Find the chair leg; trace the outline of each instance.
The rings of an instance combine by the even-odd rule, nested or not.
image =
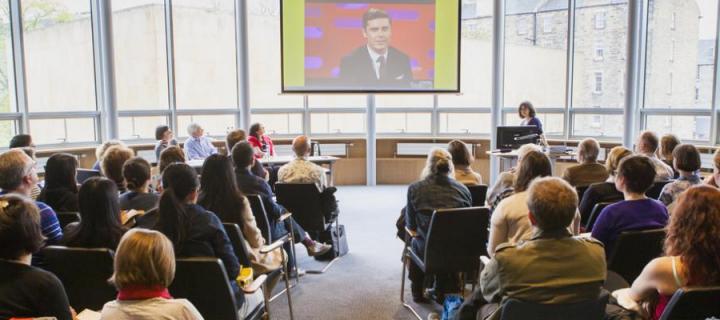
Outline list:
[[[406,272],[407,266],[409,262],[409,258],[407,254],[407,245],[403,250],[403,256],[402,258],[403,262],[402,266],[403,268],[402,272],[401,285],[400,299],[403,306],[409,310],[418,320],[422,320],[422,318],[413,307],[405,302],[404,292],[405,284]]]
[[[342,257],[338,256],[337,256],[326,265],[323,269],[319,270],[307,270],[305,271],[309,274],[321,274],[325,272],[337,261]],[[340,231],[339,230],[339,218],[335,218],[335,224],[336,230]]]
[[[295,248],[295,244],[294,233],[292,227],[292,217],[289,217],[286,223],[286,228],[290,231],[289,236],[291,247],[293,263],[293,268],[295,272],[296,275],[295,280],[297,286],[299,283],[299,278],[297,261],[297,257]]]
[[[284,277],[285,284],[286,288],[285,290],[287,295],[289,311],[290,319],[292,320],[294,319],[292,303],[290,289],[290,285],[287,267],[287,265],[285,262],[284,254],[281,260],[284,267],[283,277]]]
[[[271,293],[270,291],[269,293],[269,288],[266,282],[263,286],[263,296],[265,307],[265,314],[267,318],[267,319],[271,319],[270,310],[270,301],[269,297]]]

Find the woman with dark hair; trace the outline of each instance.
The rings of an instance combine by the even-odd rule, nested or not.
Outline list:
[[[248,141],[254,149],[256,158],[259,159],[263,158],[266,154],[270,156],[275,156],[275,152],[273,143],[271,139],[265,134],[265,128],[262,124],[258,123],[254,123],[250,128],[249,132]]]
[[[159,159],[161,152],[170,146],[177,146],[177,141],[173,137],[173,133],[169,126],[165,125],[161,125],[156,128],[155,133],[155,137],[157,141],[154,149],[157,159]]]
[[[459,140],[453,140],[448,145],[448,151],[451,155],[454,166],[454,177],[457,181],[466,185],[467,186],[478,185],[482,185],[482,176],[478,173],[472,170],[471,165],[474,160],[472,154],[465,143]]]
[[[680,144],[673,149],[673,161],[675,173],[679,175],[676,180],[670,182],[664,186],[658,199],[670,209],[673,203],[679,196],[682,192],[695,185],[702,183],[702,178],[699,174],[701,163],[700,153],[694,145],[690,144]]]
[[[118,201],[118,193],[116,185],[113,181],[103,177],[93,177],[84,182],[80,188],[79,195],[79,209],[82,220],[78,223],[73,223],[67,226],[63,244],[70,247],[99,248],[106,248],[115,250],[122,236],[126,230],[122,226],[120,208]]]
[[[178,146],[170,146],[163,150],[160,154],[158,161],[158,170],[157,174],[152,177],[151,185],[153,189],[160,193],[162,192],[162,188],[161,183],[162,173],[167,166],[174,163],[186,163],[186,158],[183,149]]]
[[[119,199],[121,210],[141,210],[146,212],[156,207],[159,200],[159,195],[151,191],[149,187],[151,180],[151,168],[149,163],[144,159],[140,157],[134,157],[127,161],[123,166],[122,172],[127,184],[128,191],[122,194]]]
[[[524,101],[519,104],[518,110],[518,115],[522,120],[520,126],[535,126],[540,137],[540,142],[544,145],[546,144],[544,134],[542,123],[539,118],[536,117],[536,110],[533,105],[530,101]]]
[[[720,281],[720,234],[716,229],[720,224],[720,190],[709,186],[695,186],[680,195],[670,217],[665,244],[665,256],[657,258],[648,263],[630,288],[618,290],[612,293],[623,307],[639,312],[652,319],[659,319],[673,294],[679,289],[691,287],[719,286]]]
[[[59,153],[51,156],[48,160],[45,166],[45,185],[40,194],[37,200],[44,202],[57,212],[76,212],[79,210],[78,205],[78,188],[76,178],[78,163],[77,159],[73,155],[65,153]]]
[[[165,168],[162,175],[163,192],[158,205],[158,219],[153,229],[160,231],[168,237],[173,244],[177,257],[216,257],[221,259],[232,287],[238,299],[243,299],[236,281],[239,272],[240,266],[229,239],[220,220],[215,214],[196,204],[198,195],[199,182],[196,171],[188,165],[183,163],[174,163]]]

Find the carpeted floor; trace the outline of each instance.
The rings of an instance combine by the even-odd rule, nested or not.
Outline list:
[[[400,292],[402,243],[395,235],[395,223],[401,209],[405,203],[407,186],[379,186],[375,187],[345,186],[338,188],[336,195],[340,202],[340,223],[344,225],[347,233],[350,253],[339,260],[325,274],[308,274],[300,279],[300,285],[291,290],[294,314],[295,319],[416,319],[400,302],[399,297]],[[286,296],[283,296],[272,302],[270,308],[272,319],[289,319]],[[304,247],[298,244],[297,249],[300,268],[313,269],[323,266],[306,256]],[[425,320],[428,312],[441,310],[441,305],[420,305],[420,314]],[[412,301],[409,290],[409,283],[406,282],[406,301]]]

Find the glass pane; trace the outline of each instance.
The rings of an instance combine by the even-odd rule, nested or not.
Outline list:
[[[90,11],[90,1],[84,0],[22,0],[26,76],[29,108],[30,112],[81,111],[96,110],[93,46]]]
[[[194,122],[199,124],[204,130],[207,136],[224,137],[227,133],[235,128],[235,114],[230,114],[222,115],[190,115],[178,116],[178,122],[176,136],[181,137],[188,137],[187,128],[189,124]]]
[[[117,103],[119,110],[165,109],[168,105],[167,60],[166,50],[164,0],[112,0],[113,38]]]
[[[541,121],[543,126],[544,136],[560,136],[564,134],[563,128],[564,126],[564,114],[556,113],[538,113],[537,116]],[[521,121],[516,112],[507,112],[504,117],[505,121],[505,125],[520,125]]]
[[[504,96],[505,106],[515,108],[523,101],[528,100],[532,102],[536,108],[565,106],[566,61],[567,57],[568,16],[567,1],[541,1],[534,5],[528,5],[528,1],[507,1],[506,9],[505,34],[505,65]]]
[[[8,1],[0,1],[0,113],[5,112],[14,112],[18,109],[15,104],[14,91],[14,75],[11,36],[11,32],[9,8]],[[4,121],[0,123],[0,130],[5,127]],[[0,132],[0,139],[4,138],[3,132]],[[4,147],[4,142],[0,141]]]
[[[431,113],[378,113],[376,118],[377,124],[377,132],[380,133],[404,134],[413,133],[431,133]]]
[[[247,2],[249,15],[248,20],[248,42],[252,44],[248,48],[249,76],[252,81],[250,85],[250,103],[253,108],[273,108],[282,107],[303,108],[303,99],[301,95],[281,95],[280,48],[280,33],[279,0],[254,0]]]
[[[16,122],[11,120],[2,120],[0,123],[0,146],[5,147],[9,146],[9,142],[12,137],[17,134]]]
[[[29,122],[30,128],[30,134],[32,134],[34,142],[39,145],[46,144],[74,143],[79,142],[93,142],[97,140],[94,118],[70,118],[66,119],[31,119]]]
[[[578,114],[573,115],[573,136],[605,138],[618,138],[622,137],[624,126],[623,115]]]
[[[649,7],[645,85],[645,108],[668,108],[675,109],[700,108],[707,109],[711,108],[717,14],[718,10],[718,0],[694,0],[682,1],[650,0]]]
[[[376,95],[376,108],[390,107],[394,108],[399,107],[419,108],[418,107],[432,108],[434,104],[434,97],[431,95],[424,95],[411,94],[407,95]]]
[[[572,104],[573,108],[615,108],[622,109],[624,105],[627,34],[628,4],[624,1],[599,5],[595,3],[579,2],[575,12],[575,33],[573,57],[574,61],[573,72],[573,97]],[[617,134],[621,134],[621,127]]]
[[[679,139],[706,141],[710,141],[710,135],[711,121],[710,116],[678,116],[656,115],[649,115],[646,119],[646,129],[654,131],[660,135],[667,133],[675,134]]]
[[[237,108],[237,89],[234,4],[234,0],[173,0],[172,4],[175,57],[175,74],[177,105],[179,109],[186,108]]]
[[[440,120],[439,129],[440,133],[479,134],[490,134],[490,113],[439,113]]]
[[[298,113],[283,113],[279,114],[254,114],[250,117],[253,123],[260,122],[266,127],[266,133],[270,135],[279,134],[302,134],[303,130],[303,125],[302,114]]]
[[[461,66],[461,94],[457,95],[449,94],[438,95],[438,103],[440,107],[487,107],[491,106],[492,50],[492,22],[493,0],[476,0],[474,1],[463,1],[462,13]]]
[[[163,116],[144,116],[142,117],[120,117],[118,121],[120,139],[124,140],[139,139],[148,139],[155,140],[155,130],[158,125],[167,125],[167,117]]]
[[[309,95],[308,98],[309,108],[358,108],[366,108],[367,104],[367,96],[363,95]]]
[[[364,133],[366,129],[365,125],[366,119],[365,113],[311,113],[311,132],[314,134],[337,134],[360,133]]]

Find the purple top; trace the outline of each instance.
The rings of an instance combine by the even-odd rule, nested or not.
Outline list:
[[[536,126],[539,134],[543,134],[543,129],[541,121],[536,117],[532,117],[523,125],[534,126],[532,125]]]
[[[666,226],[669,217],[666,207],[659,201],[652,199],[643,199],[641,200],[625,200],[605,207],[601,212],[592,230],[592,237],[602,241],[605,247],[606,257],[609,259],[614,248],[614,243],[621,232],[633,230],[642,230],[662,228]]]

